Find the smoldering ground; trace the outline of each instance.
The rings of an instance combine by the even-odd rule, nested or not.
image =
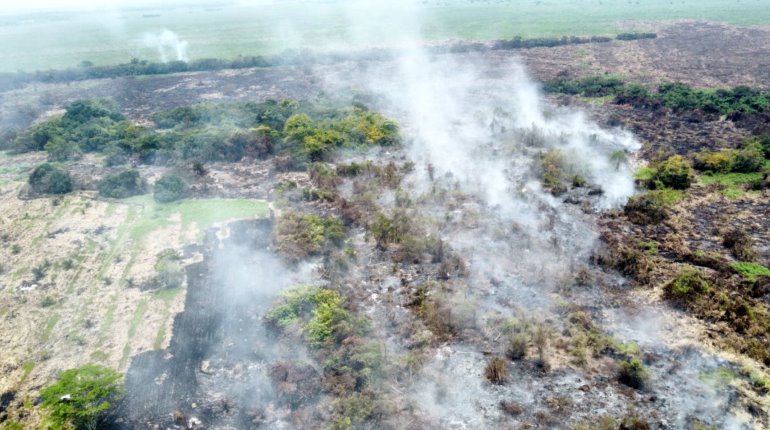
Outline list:
[[[373,44],[384,30],[402,35],[395,61],[370,61],[339,69],[320,68],[324,91],[337,95],[362,94],[378,109],[400,120],[405,141],[403,156],[417,165],[401,186],[411,195],[426,230],[447,243],[467,264],[467,277],[448,279],[447,301],[453,308],[464,307],[455,321],[459,332],[469,332],[455,340],[429,349],[427,358],[409,380],[399,375],[385,375],[386,393],[407,405],[387,420],[396,427],[418,414],[422,425],[438,428],[494,427],[506,423],[530,422],[540,411],[553,411],[552,401],[563,402],[570,412],[550,426],[570,425],[604,414],[619,416],[626,412],[628,393],[614,381],[613,360],[598,358],[588,372],[559,355],[555,344],[564,340],[564,299],[591,310],[600,328],[626,341],[637,341],[647,356],[653,382],[646,392],[631,395],[640,415],[657,415],[662,424],[682,428],[696,418],[718,428],[748,427],[731,414],[730,389],[709,387],[698,377],[726,364],[695,349],[680,350],[661,330],[633,330],[638,324],[622,306],[608,318],[603,307],[616,307],[596,284],[574,291],[576,273],[585,268],[592,282],[613,289],[624,289],[624,280],[595,268],[589,260],[599,245],[594,220],[597,212],[619,207],[634,193],[633,176],[627,160],[640,145],[628,131],[602,129],[580,113],[548,104],[516,57],[490,62],[479,56],[428,55],[419,47],[420,19],[410,3],[357,2],[351,5],[349,19],[357,22],[351,35],[357,46]],[[185,359],[186,380],[195,381],[185,392],[195,393],[181,402],[158,376],[138,380],[158,386],[181,407],[158,401],[157,416],[179,407],[186,416],[197,414],[191,404],[206,405],[210,412],[206,422],[213,427],[232,425],[225,403],[211,400],[231,398],[241,411],[258,410],[258,415],[274,407],[276,392],[265,376],[268,363],[298,356],[310,364],[302,349],[275,351],[256,318],[268,308],[267,304],[293,275],[270,257],[255,258],[253,249],[235,255],[215,254],[211,257],[212,284],[220,287],[201,302],[188,301],[185,313],[200,314],[206,300],[222,301],[210,313],[216,322],[194,328],[188,341],[175,332],[170,352],[195,339],[217,337],[190,353],[181,348],[177,360]],[[541,346],[532,346],[548,364],[523,361],[507,364],[510,374],[505,384],[487,384],[483,374],[488,354],[504,355],[504,324],[513,320],[544,326],[551,332]],[[371,295],[371,323],[393,357],[408,355],[410,347],[388,318],[404,306],[397,300],[385,302],[371,283],[360,282],[368,276],[362,268],[347,280]],[[582,178],[581,184],[556,195],[542,185],[543,156],[558,152],[569,170]],[[289,426],[288,411],[277,411],[264,420],[277,426]],[[526,411],[512,417],[497,406],[502,402],[514,402]],[[385,210],[395,210],[393,200],[385,197],[378,201]],[[393,281],[392,297],[410,288]],[[652,311],[645,326],[663,325]],[[140,357],[131,368],[141,376],[144,368]],[[305,275],[304,282],[320,282],[318,274]],[[198,323],[184,323],[180,315],[179,330],[186,330]],[[252,267],[238,275],[240,267]]]

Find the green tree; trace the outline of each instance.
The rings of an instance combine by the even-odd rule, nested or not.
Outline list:
[[[122,379],[121,375],[112,369],[92,364],[88,364],[81,367],[68,370],[62,373],[57,382],[41,391],[42,406],[47,409],[54,428],[96,429],[102,427],[105,414],[123,394]]]
[[[172,174],[167,174],[162,177],[155,183],[154,192],[154,199],[160,203],[167,203],[182,199],[187,195],[187,189],[185,183],[179,176]]]
[[[65,194],[73,190],[73,185],[72,180],[68,172],[53,164],[49,163],[44,163],[35,168],[29,177],[28,182],[34,192],[41,194]]]
[[[748,140],[743,144],[741,149],[736,153],[732,170],[735,172],[748,173],[756,172],[762,170],[765,161],[764,156],[763,149],[760,142],[753,140]]]
[[[80,159],[82,156],[82,152],[76,143],[58,136],[54,136],[45,144],[44,148],[48,155],[48,161],[62,162]]]
[[[145,189],[145,183],[137,170],[127,170],[116,174],[109,175],[99,182],[98,187],[100,196],[110,198],[124,198],[144,193]]]

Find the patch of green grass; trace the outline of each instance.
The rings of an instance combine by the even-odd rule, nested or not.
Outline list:
[[[640,168],[636,170],[635,175],[635,179],[642,181],[649,181],[653,179],[656,173],[656,169],[646,166]]]
[[[637,240],[636,245],[650,255],[657,255],[659,250],[658,247],[658,243],[654,241],[647,241]]]
[[[28,361],[23,363],[21,367],[22,369],[22,374],[20,379],[20,383],[23,383],[28,377],[30,373],[31,373],[35,366],[35,362],[31,361]]]
[[[43,342],[48,341],[53,330],[56,325],[60,319],[60,315],[57,313],[55,313],[47,319],[42,331],[41,335],[41,339]]]
[[[667,206],[675,204],[682,200],[686,194],[684,191],[665,188],[666,189],[655,190],[647,192],[647,195],[663,206]]]
[[[718,184],[721,188],[721,194],[730,199],[736,199],[741,198],[744,194],[744,186],[761,181],[763,173],[757,172],[752,173],[718,173],[704,174],[700,176],[700,182],[704,185]]]
[[[619,341],[611,337],[610,341],[612,346],[617,352],[630,356],[638,356],[640,353],[640,349],[637,343],[632,341],[626,342]]]
[[[150,195],[142,195],[123,200],[128,204],[137,205],[142,208],[137,220],[127,227],[129,231],[129,236],[133,241],[142,242],[150,233],[171,223],[170,218],[176,215],[180,216],[183,229],[194,223],[202,232],[217,223],[231,220],[266,216],[268,205],[264,200],[240,199],[187,199],[167,204],[156,203]]]
[[[20,69],[29,71],[76,66],[86,59],[100,65],[128,62],[133,57],[143,60],[160,61],[157,49],[144,43],[142,35],[157,34],[162,28],[171,28],[182,39],[190,42],[189,55],[191,59],[210,58],[234,58],[240,55],[269,55],[292,49],[306,48],[309,41],[320,47],[350,43],[356,48],[376,42],[381,45],[395,44],[401,40],[402,33],[382,24],[392,21],[388,19],[373,24],[369,19],[349,20],[351,10],[348,2],[334,1],[272,2],[255,5],[220,5],[215,12],[200,6],[153,9],[159,16],[146,18],[147,11],[139,8],[117,11],[107,19],[99,12],[51,13],[7,20],[0,28],[0,56],[4,59],[0,71],[13,72]],[[615,35],[622,32],[651,30],[646,21],[685,19],[715,20],[740,25],[762,25],[770,21],[770,10],[764,1],[727,2],[723,0],[649,0],[642,2],[600,2],[585,0],[566,0],[555,2],[476,2],[468,0],[428,1],[414,3],[413,10],[396,12],[419,15],[421,24],[415,29],[427,41],[454,39],[496,39],[520,36],[527,38],[572,35]],[[621,23],[628,25],[629,16],[639,22],[631,29],[622,27]],[[292,28],[291,32],[279,32],[282,27]],[[363,39],[353,37],[360,34],[372,35]],[[384,16],[394,19],[386,8]],[[113,31],[118,23],[121,31]],[[38,37],[42,34],[57,37]]]
[[[745,278],[750,281],[755,281],[761,276],[765,276],[770,277],[770,269],[762,265],[756,263],[750,262],[733,262],[731,265],[732,268],[738,272]]]
[[[698,379],[710,386],[716,389],[720,389],[731,383],[737,376],[736,372],[726,367],[719,367],[711,371],[700,373]]]
[[[153,298],[157,300],[161,300],[168,303],[176,297],[183,290],[180,288],[173,288],[169,289],[161,289],[153,293]]]
[[[128,333],[129,338],[132,338],[135,334],[137,329],[141,322],[145,312],[147,308],[148,302],[146,299],[142,299],[138,304],[131,321]]]

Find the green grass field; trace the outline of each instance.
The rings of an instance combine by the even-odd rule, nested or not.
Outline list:
[[[390,44],[402,37],[401,26],[412,15],[389,12],[353,12],[339,0],[323,2],[297,1],[258,6],[184,7],[169,9],[118,11],[80,14],[64,13],[17,17],[0,16],[0,71],[8,72],[73,67],[85,60],[101,65],[126,62],[133,58],[160,61],[157,49],[146,45],[144,36],[169,29],[188,42],[189,59],[208,58],[233,58],[239,55],[268,55],[291,49],[310,49],[343,47],[354,41],[353,45]],[[493,1],[445,0],[438,2],[431,0],[418,3],[416,9],[420,24],[420,36],[426,40],[511,38],[518,35],[526,38],[571,35],[613,35],[627,30],[628,21],[646,21],[688,18],[720,21],[740,25],[767,24],[770,20],[770,0],[651,0],[638,1],[620,0],[498,0]],[[646,30],[645,24],[637,23],[636,30]],[[168,56],[174,60],[176,56],[169,48]]]

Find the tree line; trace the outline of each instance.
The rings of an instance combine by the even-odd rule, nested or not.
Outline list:
[[[33,72],[0,73],[0,91],[6,91],[32,83],[56,83],[95,79],[102,79],[148,75],[158,75],[188,72],[215,71],[229,69],[260,68],[288,65],[320,64],[354,60],[382,60],[394,57],[393,51],[385,49],[370,49],[364,51],[341,53],[316,53],[308,51],[288,51],[272,56],[240,56],[231,60],[209,58],[189,61],[172,61],[165,63],[151,62],[134,58],[130,62],[113,65],[98,66],[88,61],[84,61],[77,67],[63,69],[41,70]],[[574,44],[601,43],[611,42],[613,38],[602,36],[584,37],[572,36],[524,39],[518,36],[508,40],[497,40],[490,44],[474,42],[458,42],[450,45],[427,47],[428,51],[433,54],[471,52],[481,52],[489,50],[507,50],[543,47],[554,47]],[[614,39],[623,41],[658,37],[653,33],[621,33]]]

